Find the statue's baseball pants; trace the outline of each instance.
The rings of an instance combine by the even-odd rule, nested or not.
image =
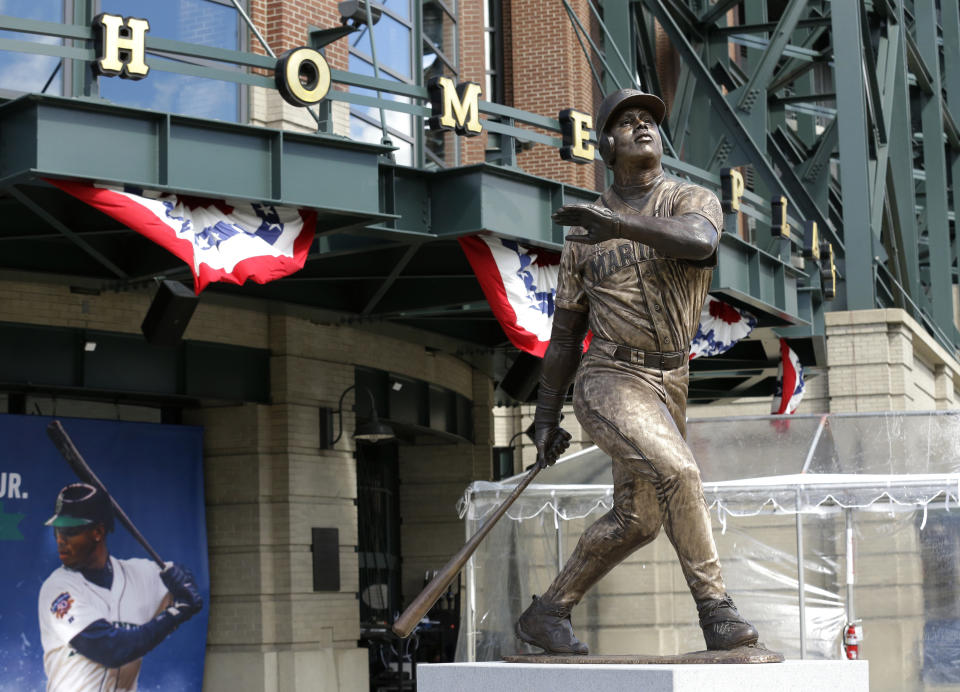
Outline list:
[[[613,459],[614,508],[589,527],[582,535],[575,550],[543,597],[566,608],[576,605],[588,589],[628,555],[654,539],[662,525],[676,551],[686,581],[695,600],[723,598],[725,591],[709,515],[703,494],[699,470],[684,438],[689,366],[663,371],[614,360],[591,349],[579,366],[574,393],[574,412],[589,437]]]

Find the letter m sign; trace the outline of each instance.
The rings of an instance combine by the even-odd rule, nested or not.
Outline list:
[[[483,130],[479,119],[479,98],[481,91],[479,84],[472,82],[464,82],[455,85],[451,79],[446,77],[432,78],[427,85],[431,106],[432,116],[429,120],[430,128],[436,130],[454,130],[459,135],[476,136]]]

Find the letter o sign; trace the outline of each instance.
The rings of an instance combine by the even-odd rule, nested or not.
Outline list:
[[[328,93],[331,83],[331,73],[325,58],[316,50],[306,47],[299,47],[284,54],[277,62],[275,70],[275,80],[277,88],[283,98],[292,105],[306,107],[320,102]]]

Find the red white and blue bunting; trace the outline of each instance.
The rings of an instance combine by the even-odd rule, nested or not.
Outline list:
[[[803,369],[797,355],[788,345],[786,340],[781,337],[780,342],[781,360],[771,407],[771,414],[793,414],[797,409],[803,397],[805,387]]]
[[[487,234],[461,237],[459,242],[497,319],[510,341],[516,348],[540,357],[544,355],[550,339],[555,296],[558,279],[560,254],[524,245]],[[749,335],[757,323],[756,317],[708,295],[701,314],[700,324],[691,346],[691,358],[717,355],[730,349],[735,343]]]
[[[554,310],[554,300],[558,281],[560,254],[540,249],[522,246],[516,242],[485,234],[461,237],[459,242],[499,323],[510,341],[516,348],[536,356],[543,357],[550,340]]]
[[[316,211],[237,200],[214,200],[129,188],[112,187],[72,181],[49,179],[50,183],[108,215],[165,248],[189,265],[193,274],[196,294],[213,280],[241,284],[248,279],[262,284],[291,274],[303,268],[315,232]]]
[[[690,359],[713,356],[726,352],[742,339],[747,337],[757,325],[757,318],[747,311],[736,308],[712,296],[708,295],[701,312],[699,325],[691,344]]]

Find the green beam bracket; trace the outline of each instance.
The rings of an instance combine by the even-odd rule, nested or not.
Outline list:
[[[805,273],[776,256],[763,251],[732,234],[722,234],[716,268],[710,293],[727,297],[733,302],[757,313],[762,319],[762,326],[810,326],[810,318],[802,315],[798,298],[799,280],[808,277]]]
[[[378,201],[379,171],[378,158],[384,147],[314,134],[301,134],[123,107],[103,102],[91,102],[51,96],[29,95],[0,106],[0,125],[6,145],[0,150],[0,184],[6,185],[37,177],[75,178],[218,198],[237,198],[313,208],[368,222],[381,219]],[[321,175],[324,170],[337,170],[337,176]]]
[[[428,190],[432,231],[439,236],[460,236],[487,230],[501,236],[559,251],[562,244],[562,235],[552,222],[550,217],[559,199],[569,202],[593,202],[597,196],[596,192],[566,185],[511,169],[486,164],[435,172],[430,181]]]

